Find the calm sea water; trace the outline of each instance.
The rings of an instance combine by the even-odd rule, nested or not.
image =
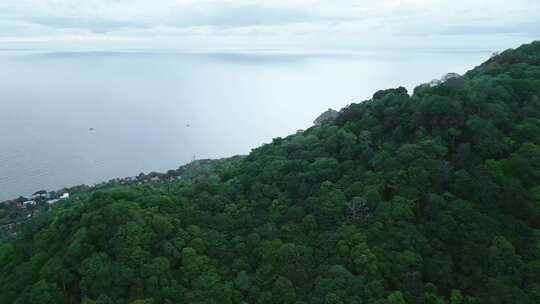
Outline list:
[[[316,116],[328,108],[339,109],[350,103],[368,99],[376,90],[401,85],[411,89],[418,84],[441,76],[448,71],[462,73],[490,57],[488,52],[409,52],[337,56],[211,54],[207,55],[148,53],[81,53],[5,54],[0,56],[0,200],[30,194],[39,189],[51,190],[83,183],[90,184],[116,177],[133,176],[141,172],[160,171],[175,168],[195,158],[216,158],[248,153],[251,149],[278,137],[309,127]]]

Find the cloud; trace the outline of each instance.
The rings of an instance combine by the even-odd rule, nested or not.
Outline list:
[[[43,46],[49,43],[52,47],[60,41],[65,45],[84,46],[81,41],[87,41],[89,46],[96,41],[101,42],[95,45],[103,48],[126,47],[136,48],[209,49],[267,49],[286,50],[301,49],[308,50],[319,49],[352,50],[368,47],[389,47],[422,46],[442,47],[462,41],[463,47],[504,47],[517,41],[537,38],[540,34],[540,0],[381,0],[377,1],[359,0],[340,1],[326,0],[292,0],[277,2],[273,0],[73,0],[19,0],[0,2],[0,41],[5,46],[23,43]]]
[[[17,20],[23,20],[27,22],[59,29],[72,28],[83,29],[93,32],[109,32],[120,29],[166,26],[185,28],[206,26],[211,27],[229,27],[267,25],[279,25],[295,23],[340,20],[338,16],[328,16],[320,15],[307,8],[292,6],[280,6],[257,3],[225,1],[218,3],[211,1],[191,3],[174,2],[161,0],[152,5],[144,5],[139,1],[135,1],[128,6],[129,1],[122,1],[123,5],[119,5],[117,1],[110,6],[105,5],[106,2],[93,0],[91,5],[86,4],[76,9],[69,4],[39,7],[10,6],[12,12],[16,11]],[[4,17],[10,19],[10,14],[4,13]],[[27,10],[27,16],[22,12]]]
[[[75,18],[73,17],[59,17],[40,16],[29,19],[31,23],[44,27],[61,30],[72,30],[76,29],[96,33],[106,33],[125,28],[142,28],[147,26],[143,23],[141,23],[134,21],[104,20]]]

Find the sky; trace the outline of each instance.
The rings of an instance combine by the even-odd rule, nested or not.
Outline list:
[[[344,52],[358,52],[369,49],[423,49],[476,51],[499,50],[520,45],[540,38],[540,0],[296,0],[83,0],[0,0],[0,49],[95,50],[109,51],[120,50],[165,50],[199,52]]]

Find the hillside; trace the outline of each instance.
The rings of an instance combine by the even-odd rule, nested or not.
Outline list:
[[[436,86],[420,85],[410,95],[403,87],[376,92],[372,99],[343,108],[335,119],[253,150],[248,157],[222,164],[215,173],[196,180],[137,184],[96,191],[58,208],[47,218],[36,218],[26,225],[16,241],[0,246],[0,303],[83,303],[87,304],[200,303],[268,303],[359,304],[438,303],[461,304],[486,303],[540,303],[540,41],[498,55],[460,77],[452,78]]]

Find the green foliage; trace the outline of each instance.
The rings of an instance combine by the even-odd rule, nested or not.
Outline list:
[[[420,86],[411,97],[403,88],[378,91],[372,99],[343,109],[335,122],[323,124],[257,148],[247,157],[220,164],[221,168],[199,178],[91,191],[75,203],[58,208],[47,217],[33,220],[14,242],[0,245],[0,303],[107,303],[130,304],[173,303],[307,303],[313,304],[346,303],[424,303],[441,304],[520,303],[540,303],[540,45],[539,41],[499,55],[461,77],[434,87]]]

